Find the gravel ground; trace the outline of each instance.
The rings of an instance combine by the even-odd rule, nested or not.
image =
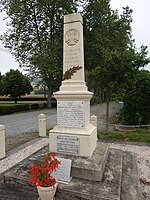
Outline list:
[[[110,143],[110,147],[113,148],[117,149],[121,149],[125,151],[128,151],[136,153],[137,157],[139,171],[140,181],[141,179],[143,183],[141,183],[142,191],[143,195],[145,200],[150,200],[150,146],[140,146],[136,145],[122,144]]]

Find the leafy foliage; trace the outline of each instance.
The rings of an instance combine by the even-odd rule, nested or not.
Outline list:
[[[123,14],[119,16],[117,11],[113,11],[110,7],[109,0],[105,0],[101,1],[98,0],[88,1],[88,2],[84,9],[85,33],[85,63],[87,71],[87,76],[88,84],[89,88],[94,89],[94,93],[98,96],[103,100],[107,102],[106,113],[106,125],[108,121],[109,111],[109,103],[113,96],[125,90],[128,84],[133,80],[134,76],[138,71],[139,67],[142,67],[149,63],[149,59],[147,57],[147,47],[142,46],[139,53],[137,52],[131,33],[132,11],[128,6],[123,9]]]
[[[67,0],[63,1],[59,0],[45,0],[41,1],[37,0],[23,0],[19,1],[11,0],[0,0],[0,8],[5,11],[10,19],[10,24],[12,28],[8,30],[2,39],[5,44],[5,46],[9,48],[19,62],[21,66],[29,70],[30,73],[35,76],[38,74],[46,85],[49,91],[49,101],[53,91],[58,90],[62,76],[62,53],[63,15],[81,10],[84,18],[85,65],[87,72],[87,81],[89,88],[94,89],[94,92],[104,100],[107,101],[107,122],[109,113],[109,102],[114,95],[123,93],[134,80],[134,76],[138,73],[139,68],[143,67],[150,62],[148,57],[147,59],[147,47],[143,46],[137,51],[131,32],[132,15],[132,11],[128,6],[123,8],[123,12],[120,16],[117,11],[111,10],[110,5],[110,0],[94,0],[90,1],[76,0]]]
[[[15,98],[15,102],[18,96],[19,98],[21,95],[30,94],[30,93],[33,89],[28,78],[24,75],[18,70],[15,70],[11,69],[10,71],[5,74],[2,80],[2,86],[3,90],[2,91],[3,95],[10,96]]]
[[[122,112],[122,120],[124,124],[134,125],[149,124],[150,124],[150,81],[150,72],[148,71],[142,70],[136,75],[136,79],[130,86],[126,91],[124,98],[124,106]]]
[[[113,94],[120,91],[125,84],[129,81],[133,79],[133,75],[135,74],[139,67],[142,67],[149,63],[149,59],[147,59],[147,54],[146,47],[142,46],[139,53],[138,51],[137,53],[134,43],[132,39],[131,30],[132,15],[132,11],[129,7],[123,8],[123,14],[119,16],[117,11],[113,11],[110,9],[109,0],[105,0],[101,1],[93,0],[88,3],[86,7],[84,12],[85,24],[85,59],[86,69],[88,69],[88,84],[90,81],[90,88],[94,88],[96,93],[98,93],[104,97],[103,100],[110,100]]]
[[[63,23],[63,15],[70,13],[76,10],[76,1],[72,0],[67,0],[63,1],[59,0],[45,0],[41,1],[37,0],[23,0],[19,1],[1,0],[0,2],[1,10],[5,10],[7,14],[10,19],[11,30],[9,29],[4,35],[2,39],[8,49],[9,48],[19,62],[21,67],[25,67],[33,76],[37,75],[41,77],[45,83],[49,91],[49,100],[54,90],[58,88],[60,81],[62,77],[62,45]]]
[[[2,79],[3,77],[0,72],[0,95],[2,95]]]

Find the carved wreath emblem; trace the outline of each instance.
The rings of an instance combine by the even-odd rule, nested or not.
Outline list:
[[[67,31],[65,35],[65,41],[69,46],[73,46],[74,45],[79,41],[80,35],[78,31],[79,30],[73,29],[71,29]]]
[[[81,66],[73,66],[73,67],[67,70],[63,76],[63,80],[66,80],[71,79],[71,78],[73,75],[74,74],[83,67]]]

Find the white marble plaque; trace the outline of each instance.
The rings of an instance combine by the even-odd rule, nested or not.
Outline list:
[[[73,153],[77,154],[79,153],[80,139],[76,137],[64,136],[60,136],[62,135],[58,136],[57,137],[57,151],[60,152]]]
[[[72,160],[68,159],[61,158],[57,157],[57,158],[61,163],[61,165],[59,165],[59,169],[57,169],[57,171],[52,173],[52,176],[57,179],[58,182],[63,183],[69,183],[71,179],[70,174],[71,170],[71,166]]]
[[[57,125],[63,127],[77,128],[81,128],[85,126],[84,113],[84,102],[82,101],[57,101]]]

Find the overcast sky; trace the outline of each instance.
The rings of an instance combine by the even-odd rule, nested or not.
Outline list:
[[[150,22],[149,24],[150,16],[150,10],[149,12],[150,6],[150,0],[111,0],[110,4],[111,4],[112,9],[118,9],[119,13],[122,13],[122,7],[124,7],[128,5],[131,9],[133,9],[133,15],[132,31],[133,39],[135,39],[135,42],[138,49],[141,45],[149,46],[148,47],[149,53],[150,51]],[[19,68],[18,67],[18,63],[16,63],[14,58],[12,58],[11,54],[7,52],[2,51],[2,49],[4,49],[3,45],[0,43],[0,71],[3,75],[4,74],[12,68],[15,69]],[[6,28],[5,21],[3,21],[4,14],[1,14],[0,12],[0,34],[1,34],[6,31]],[[150,65],[145,68],[146,69],[150,70]],[[149,55],[150,57],[150,52]]]

